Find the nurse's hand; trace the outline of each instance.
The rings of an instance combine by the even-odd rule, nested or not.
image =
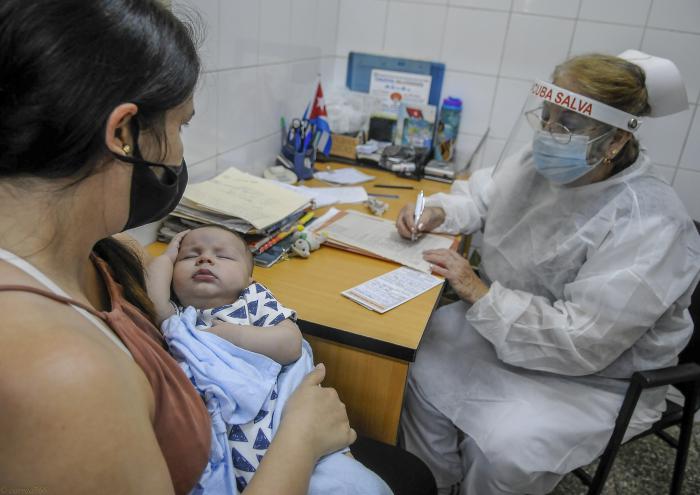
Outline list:
[[[432,272],[445,277],[461,299],[470,303],[474,303],[482,297],[488,292],[489,288],[474,272],[468,260],[467,260],[455,251],[447,249],[436,249],[423,251],[423,259],[432,264]]]
[[[396,225],[398,233],[403,237],[408,239],[412,239],[412,233],[419,234],[422,232],[430,232],[442,224],[445,219],[445,211],[440,207],[426,207],[422,215],[419,220],[417,228],[414,223],[414,218],[415,204],[409,203],[402,208],[396,220]]]

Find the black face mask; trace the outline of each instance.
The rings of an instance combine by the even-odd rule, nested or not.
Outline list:
[[[121,161],[131,163],[133,167],[131,183],[129,216],[123,230],[131,229],[162,219],[176,207],[183,195],[188,181],[188,175],[186,163],[184,157],[179,167],[146,161],[141,156],[138,147],[138,125],[134,125],[135,156],[127,156],[114,153],[115,157]],[[164,173],[160,177],[154,172],[153,167],[162,168]]]

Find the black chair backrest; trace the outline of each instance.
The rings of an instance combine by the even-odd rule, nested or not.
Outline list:
[[[689,310],[692,319],[694,323],[693,333],[690,341],[684,350],[679,354],[679,363],[683,363],[694,362],[700,364],[700,284],[695,289],[692,295]],[[695,225],[700,234],[700,222],[694,221]]]

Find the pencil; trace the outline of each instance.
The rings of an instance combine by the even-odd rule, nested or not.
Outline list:
[[[264,252],[279,242],[287,237],[294,232],[303,230],[303,224],[305,224],[314,216],[314,212],[307,212],[304,216],[299,219],[296,224],[289,229],[285,231],[280,232],[262,245],[258,251],[258,255]]]
[[[415,188],[412,186],[396,185],[380,184],[376,184],[372,187],[383,188],[403,189],[407,189],[411,190]]]
[[[397,195],[391,194],[382,194],[368,193],[368,196],[375,197],[388,198],[393,199],[397,199],[401,196]]]
[[[261,254],[266,251],[271,247],[287,237],[300,227],[300,225],[296,225],[287,231],[281,232],[274,237],[266,243],[258,250],[258,254]]]

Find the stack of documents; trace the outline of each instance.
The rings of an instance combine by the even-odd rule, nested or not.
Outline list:
[[[188,185],[180,203],[164,223],[159,233],[159,240],[167,241],[178,232],[196,226],[213,224],[222,226],[244,234],[264,236],[269,235],[296,221],[310,208],[311,202],[307,196],[286,189],[277,182],[248,174],[234,168],[230,168],[208,181]]]
[[[311,228],[315,231],[324,232],[328,237],[326,244],[355,252],[388,260],[423,272],[430,273],[430,264],[423,259],[422,252],[429,249],[451,248],[456,241],[454,237],[431,234],[423,234],[415,241],[408,240],[401,237],[396,230],[394,222],[378,217],[361,213],[353,210],[341,211],[333,209],[313,224]]]

